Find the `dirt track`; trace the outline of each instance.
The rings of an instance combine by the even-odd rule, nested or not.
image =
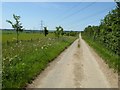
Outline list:
[[[113,73],[104,62],[86,43],[81,37],[81,35],[80,34],[80,38],[75,41],[71,46],[62,53],[51,63],[49,65],[33,82],[33,83],[28,85],[27,88],[117,88],[118,86],[118,78],[117,74]],[[78,48],[78,40],[80,40],[80,48]]]

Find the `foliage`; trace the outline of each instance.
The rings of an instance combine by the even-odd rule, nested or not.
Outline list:
[[[56,31],[54,32],[56,37],[58,37],[59,38],[61,34],[63,37],[64,33],[64,29],[60,26],[58,27],[56,27]]]
[[[84,32],[82,32],[82,36],[86,37],[87,38],[91,40],[89,41],[93,41],[99,44],[105,46],[103,47],[109,50],[109,51],[119,56],[120,54],[120,47],[119,43],[120,39],[120,9],[117,5],[117,8],[113,10],[107,15],[105,17],[102,21],[101,19],[101,24],[98,26],[89,26],[85,28]],[[113,64],[114,64],[114,61],[110,62],[112,61],[108,61]]]
[[[120,57],[111,51],[104,47],[104,45],[99,43],[98,42],[94,40],[89,37],[88,37],[83,34],[82,33],[82,38],[92,47],[93,47],[94,50],[98,53],[100,57],[104,59],[105,61],[109,66],[109,67],[114,69],[114,71],[118,72],[118,70],[120,62],[119,59],[120,61]],[[120,70],[120,69],[119,68],[119,70]]]
[[[54,35],[50,35],[50,34],[46,37],[42,36],[36,39],[36,37],[32,38],[32,40],[28,39],[27,41],[26,39],[18,42],[18,43],[10,41],[8,46],[3,40],[4,43],[2,43],[2,56],[3,54],[2,63],[2,70],[3,68],[2,75],[2,80],[3,88],[18,88],[23,87],[28,83],[29,83],[45,68],[48,64],[50,62],[56,57],[68,46],[77,38],[73,37],[68,37],[64,36],[60,38],[59,39],[54,37]],[[23,34],[24,38],[27,38],[28,35],[27,34]],[[6,35],[9,37],[10,34]],[[32,34],[29,33],[31,36],[33,33]],[[4,35],[3,33],[3,37],[4,39]],[[38,34],[39,36],[39,33]]]
[[[5,20],[12,25],[12,29],[13,27],[15,31],[16,29],[17,37],[17,43],[18,41],[18,40],[19,30],[20,32],[23,31],[23,27],[21,22],[20,24],[19,18],[20,20],[20,16],[18,16],[14,14],[13,13],[13,18],[14,18],[16,23],[14,25],[12,21],[8,20]]]
[[[69,34],[70,36],[74,36],[78,35],[78,32],[72,31],[70,31]]]
[[[44,33],[46,37],[48,33],[47,27],[44,27]]]
[[[69,32],[65,32],[64,35],[69,36],[78,36],[79,34],[79,32],[75,31],[71,31]]]
[[[63,37],[64,33],[64,29],[60,26],[59,25],[60,33]]]

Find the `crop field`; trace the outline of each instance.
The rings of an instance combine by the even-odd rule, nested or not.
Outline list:
[[[12,87],[16,88],[23,87],[28,83],[29,83],[46,67],[49,62],[50,62],[56,57],[76,39],[76,37],[68,36],[62,36],[59,38],[55,37],[55,35],[51,33],[46,37],[42,34],[38,33],[20,33],[19,42],[17,43],[12,39],[15,38],[16,34],[14,33],[9,34],[3,32],[2,37],[2,67],[3,69],[2,74],[3,84],[3,88],[7,87],[8,88],[12,88]]]

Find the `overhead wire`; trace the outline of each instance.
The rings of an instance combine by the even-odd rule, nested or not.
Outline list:
[[[73,16],[74,15],[75,15],[81,12],[82,11],[83,11],[91,6],[97,2],[93,2],[84,7],[75,12],[68,15],[62,18],[59,22],[62,22],[67,19]]]
[[[77,21],[75,22],[80,21],[81,21],[83,22],[88,19],[92,17],[98,16],[99,15],[107,11],[109,8],[107,8],[99,12],[93,13],[95,14],[88,15],[88,16],[81,19],[77,19]],[[84,21],[82,21],[82,20],[83,20]],[[74,24],[75,24],[75,23],[74,22]]]
[[[107,12],[105,11],[109,8],[106,9],[102,11],[104,12],[99,13],[95,13],[97,14],[92,16],[91,14],[89,17],[89,18],[83,19],[84,21],[83,22],[86,20],[92,17],[94,17],[99,15],[105,12]],[[81,26],[82,25],[78,24],[74,26],[75,27]],[[97,21],[99,20],[96,20],[92,21],[92,22]],[[73,28],[73,26],[71,27]],[[69,28],[71,28],[70,26]],[[91,22],[90,22],[90,23],[91,23]]]
[[[60,16],[65,15],[69,15],[70,11],[74,10],[75,9],[81,5],[79,3],[78,5],[74,5],[70,8],[69,8],[63,12],[58,16],[56,18],[60,20],[57,20],[58,22],[61,21]],[[68,11],[69,11],[69,12],[68,13]]]

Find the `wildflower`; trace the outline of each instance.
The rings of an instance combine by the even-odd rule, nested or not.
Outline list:
[[[12,58],[10,58],[9,61],[10,62],[14,59]]]
[[[37,47],[35,50],[37,51]]]
[[[18,42],[21,43],[21,42],[22,41]]]
[[[48,44],[48,46],[51,46],[51,44]]]
[[[25,65],[25,63],[22,63],[22,65]]]
[[[16,47],[18,44],[19,43],[16,43]]]
[[[14,58],[15,56],[15,58],[19,56],[15,55]]]
[[[21,62],[21,58],[19,57],[18,58]]]
[[[51,40],[51,38],[48,39]]]
[[[16,40],[16,38],[13,38],[13,40]]]
[[[43,49],[43,47],[40,48]]]
[[[6,57],[6,60],[9,60],[9,57]]]
[[[3,58],[3,62],[4,61],[7,59]]]
[[[37,44],[33,44],[34,48],[36,45]]]

